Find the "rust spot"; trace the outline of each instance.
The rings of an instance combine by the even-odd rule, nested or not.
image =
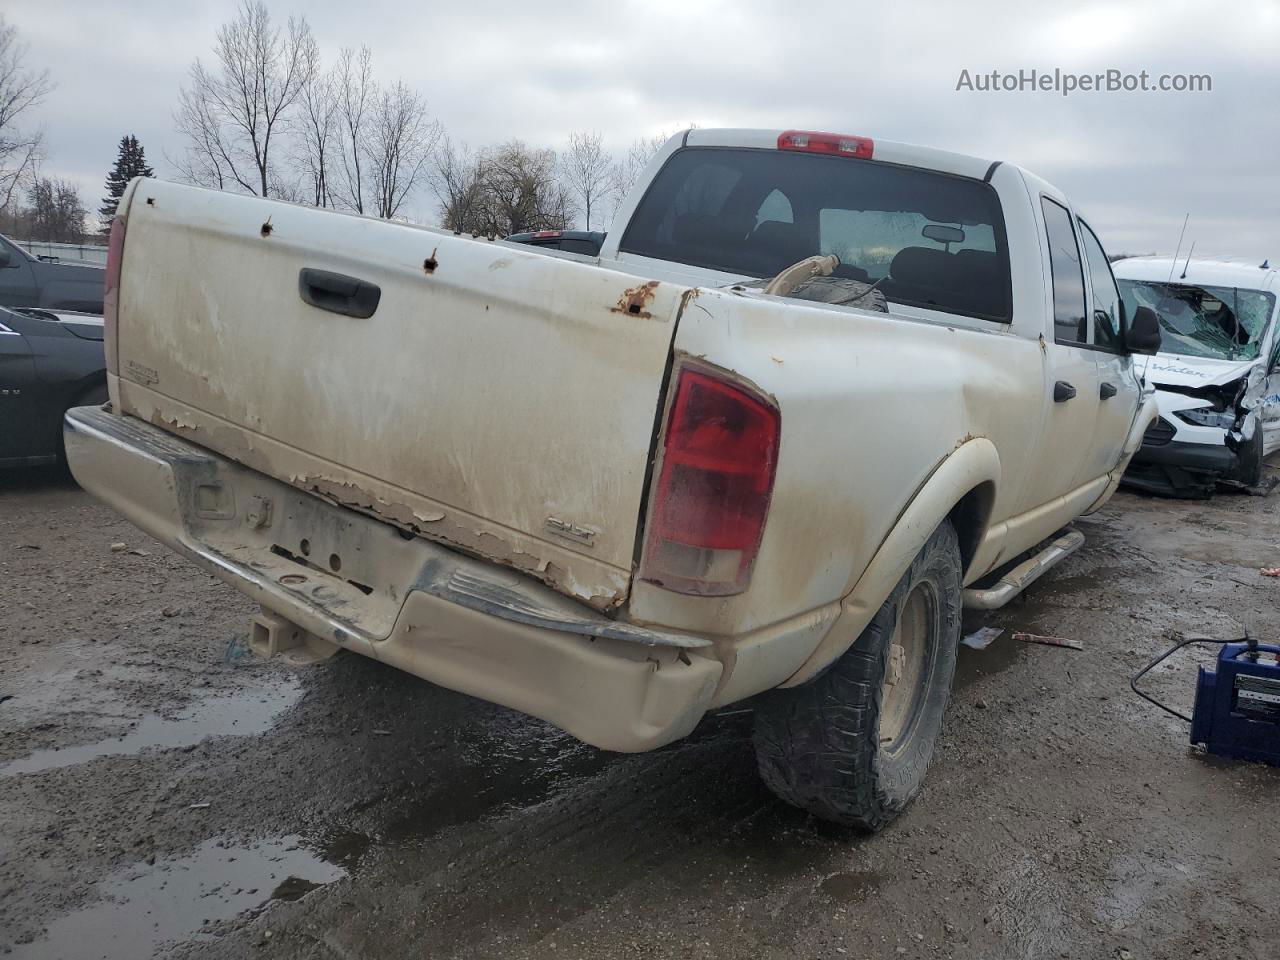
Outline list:
[[[429,275],[435,272],[438,266],[438,262],[436,255],[438,248],[433,248],[432,254],[424,260],[423,267],[425,273]]]
[[[273,230],[270,218],[268,218],[262,225],[260,233],[263,238],[266,238],[270,236]]]
[[[194,433],[197,429],[196,425],[184,421],[178,417],[171,418],[166,416],[158,411],[152,411],[150,418],[150,422],[154,425],[170,432],[189,431]]]
[[[378,517],[415,534],[425,535],[431,540],[459,550],[465,554],[512,568],[585,602],[596,609],[609,610],[625,601],[625,588],[621,587],[611,595],[587,595],[573,589],[568,571],[549,561],[543,561],[489,532],[471,530],[447,518],[439,511],[420,513],[405,505],[390,503],[350,482],[341,482],[318,476],[290,477],[291,482],[333,503]]]
[[[652,314],[646,309],[655,296],[659,282],[655,280],[625,290],[615,307],[611,308],[611,312],[619,313],[646,318],[651,318]]]

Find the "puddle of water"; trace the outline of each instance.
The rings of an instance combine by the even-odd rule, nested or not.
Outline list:
[[[345,876],[347,871],[300,846],[297,835],[241,846],[216,838],[205,841],[191,856],[159,862],[152,866],[137,863],[115,873],[97,885],[100,899],[49,923],[45,937],[28,944],[17,945],[9,956],[16,960],[57,957],[61,960],[134,960],[150,956],[160,942],[192,938],[211,921],[228,919],[273,900],[297,900],[309,891]]]
[[[266,731],[286,709],[299,699],[303,690],[295,679],[269,688],[201,700],[172,719],[151,715],[142,719],[136,727],[122,737],[86,744],[35,751],[28,756],[0,765],[0,777],[79,764],[103,756],[132,755],[152,747],[176,748],[195,744],[209,737],[222,736],[248,736]]]
[[[318,850],[325,860],[340,866],[348,872],[353,872],[372,843],[371,838],[366,834],[344,829],[333,829],[310,835],[307,842]]]

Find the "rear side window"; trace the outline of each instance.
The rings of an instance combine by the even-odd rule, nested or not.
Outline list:
[[[596,256],[599,254],[600,242],[581,239],[569,238],[561,241],[559,248],[568,252],[590,256]]]
[[[1055,342],[1088,345],[1088,326],[1086,318],[1085,291],[1081,262],[1070,215],[1065,207],[1046,197],[1042,203],[1049,247],[1052,273],[1055,332]]]
[[[669,159],[638,206],[619,247],[624,252],[716,270],[741,277],[769,278],[805,257],[833,252],[841,259],[835,275],[875,283],[889,301],[1002,322],[1010,321],[1009,263],[1003,216],[994,188],[978,180],[869,160],[772,150],[707,147],[681,149]]]

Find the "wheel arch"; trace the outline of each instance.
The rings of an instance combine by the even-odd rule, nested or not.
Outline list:
[[[984,480],[965,493],[945,517],[950,520],[958,537],[963,571],[967,578],[970,568],[989,526],[995,498],[996,486],[994,480]]]
[[[780,686],[796,686],[816,677],[853,644],[895,587],[939,524],[951,520],[959,540],[963,572],[967,573],[988,529],[1000,477],[1000,458],[995,446],[987,437],[968,438],[939,462],[905,505],[869,563],[840,602],[840,612],[818,646],[801,667]]]

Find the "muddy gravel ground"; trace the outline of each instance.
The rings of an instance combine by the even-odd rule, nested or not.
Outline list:
[[[56,472],[0,476],[0,953],[16,958],[334,958],[643,957],[1280,958],[1280,770],[1198,756],[1187,748],[1185,726],[1132,696],[1126,678],[1169,642],[1170,633],[1280,637],[1280,581],[1260,577],[1258,568],[1280,563],[1280,500],[1227,495],[1191,504],[1124,495],[1080,525],[1088,545],[1004,611],[966,619],[967,630],[989,624],[1006,630],[986,651],[965,650],[940,752],[921,798],[886,832],[870,838],[817,822],[773,799],[755,778],[748,708],[708,717],[690,739],[646,756],[609,755],[578,744],[544,723],[464,697],[348,654],[304,671],[256,660],[244,648],[249,602],[140,534]],[[1185,709],[1191,703],[1196,655],[1186,654],[1155,674],[1153,688]],[[1082,652],[1014,642],[1013,629],[1080,639]]]

